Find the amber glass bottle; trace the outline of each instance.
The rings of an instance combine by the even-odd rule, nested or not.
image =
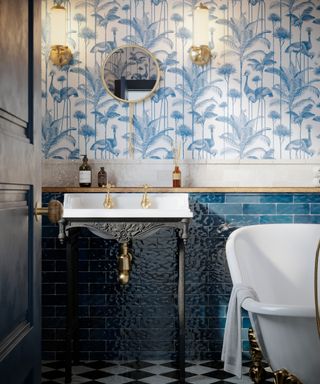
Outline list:
[[[82,164],[80,165],[79,170],[79,183],[80,187],[89,187],[91,186],[92,174],[91,168],[89,164],[88,163],[88,159],[86,155],[84,155]]]
[[[98,173],[98,185],[99,187],[106,186],[107,184],[107,174],[104,169],[104,167],[100,167],[100,171]]]
[[[173,188],[176,188],[181,187],[181,172],[178,165],[177,164],[174,168],[174,170],[172,176],[173,184]]]

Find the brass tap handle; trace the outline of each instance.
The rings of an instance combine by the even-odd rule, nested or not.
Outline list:
[[[47,208],[40,207],[39,208],[37,203],[35,204],[34,213],[34,214],[36,221],[39,221],[39,215],[48,215],[48,217],[49,221],[55,224],[59,222],[58,221],[62,219],[63,215],[63,206],[60,201],[55,200],[51,200],[49,203]]]
[[[143,187],[144,188],[144,192],[141,202],[141,206],[143,209],[147,209],[151,207],[151,203],[150,199],[147,194],[147,190],[149,187],[149,185],[148,184],[144,184]]]
[[[111,196],[110,193],[111,188],[115,186],[109,183],[108,183],[106,187],[107,189],[107,193],[105,197],[104,204],[103,202],[104,208],[109,209],[113,208],[114,204]]]

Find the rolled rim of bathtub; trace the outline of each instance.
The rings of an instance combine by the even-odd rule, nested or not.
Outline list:
[[[261,303],[253,299],[248,298],[243,301],[242,306],[247,311],[263,315],[276,316],[302,317],[311,318],[315,318],[315,312],[313,306],[307,306],[283,305],[275,304]]]
[[[317,327],[319,338],[320,336],[320,318],[319,309],[318,290],[318,267],[319,263],[320,245],[320,240],[319,240],[316,252],[315,260],[314,277],[314,293],[315,305],[316,317]]]

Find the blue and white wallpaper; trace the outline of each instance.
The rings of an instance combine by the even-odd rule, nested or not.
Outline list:
[[[68,44],[74,54],[72,62],[59,70],[48,61],[50,46],[50,9],[53,4],[52,0],[43,0],[42,66],[42,93],[43,101],[42,148],[44,158],[69,159],[79,158],[80,154],[87,154],[90,159],[130,159],[129,142],[134,142],[134,159],[170,159],[178,152],[181,159],[207,160],[212,159],[263,159],[288,160],[319,158],[320,142],[320,0],[215,0],[203,1],[210,9],[209,43],[216,57],[205,67],[192,65],[188,51],[192,43],[193,10],[197,0],[62,0],[67,9]],[[159,62],[161,70],[160,87],[152,98],[135,106],[132,131],[129,126],[129,105],[120,103],[107,94],[101,80],[101,67],[110,51],[125,44],[138,44],[151,51]]]

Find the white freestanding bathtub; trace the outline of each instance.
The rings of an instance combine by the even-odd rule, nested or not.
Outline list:
[[[253,288],[256,292],[259,300],[248,299],[244,300],[242,307],[250,312],[255,332],[264,356],[274,371],[283,368],[296,376],[304,384],[320,384],[320,341],[316,326],[314,298],[314,262],[317,245],[320,238],[320,224],[268,224],[243,227],[236,230],[229,237],[226,247],[227,259],[233,284],[244,284]]]

